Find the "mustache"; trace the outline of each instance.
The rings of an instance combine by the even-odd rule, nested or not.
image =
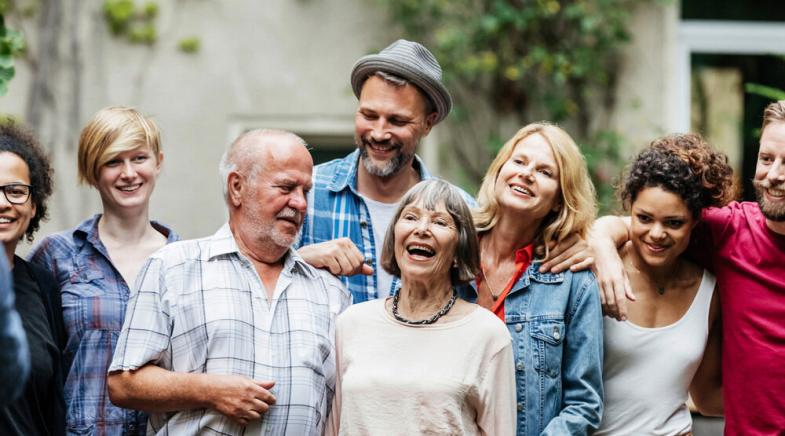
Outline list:
[[[402,148],[402,142],[398,141],[391,138],[383,141],[379,141],[373,140],[370,136],[370,134],[367,134],[360,137],[359,140],[360,143],[365,146],[376,145],[387,147],[390,146],[397,148]]]
[[[303,218],[303,214],[299,211],[295,209],[290,207],[286,207],[277,214],[275,218],[286,219],[290,219],[295,221],[298,225],[301,224]]]
[[[785,187],[785,182],[779,182],[773,185],[769,179],[764,179],[762,180],[754,180],[752,181],[753,185],[757,188],[764,189],[769,189],[773,188],[782,189],[784,185]]]

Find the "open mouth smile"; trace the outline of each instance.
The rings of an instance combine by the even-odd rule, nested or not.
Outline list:
[[[406,248],[408,254],[416,259],[428,259],[433,257],[436,253],[434,249],[426,245],[422,244],[412,243],[414,244],[409,244]]]

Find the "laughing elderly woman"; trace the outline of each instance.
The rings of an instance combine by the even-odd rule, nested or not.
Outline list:
[[[441,180],[429,180],[418,183],[404,196],[388,230],[381,256],[382,268],[401,278],[401,288],[393,297],[362,303],[351,307],[339,317],[336,328],[338,371],[336,393],[327,434],[427,434],[510,435],[515,433],[515,384],[510,334],[491,312],[457,298],[456,286],[470,281],[479,270],[478,243],[470,212],[456,188]]]

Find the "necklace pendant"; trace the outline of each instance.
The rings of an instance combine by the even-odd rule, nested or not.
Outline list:
[[[498,300],[499,296],[500,295],[495,295],[491,293],[492,300],[495,302]]]
[[[662,287],[658,286],[657,289],[659,295],[664,295],[666,289],[663,285]]]

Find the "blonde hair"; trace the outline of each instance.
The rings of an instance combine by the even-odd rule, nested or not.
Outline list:
[[[530,135],[539,134],[550,146],[559,169],[560,205],[558,212],[553,212],[546,216],[540,226],[540,231],[534,242],[538,256],[547,257],[549,249],[548,244],[552,242],[558,243],[573,233],[585,237],[596,213],[595,189],[589,177],[586,162],[574,140],[562,129],[555,125],[545,122],[530,124],[520,129],[499,151],[487,170],[478,194],[479,207],[474,211],[474,221],[479,233],[491,231],[498,222],[500,206],[495,196],[495,185],[502,166],[509,160],[518,144]]]
[[[149,146],[157,162],[160,152],[160,135],[158,127],[152,119],[144,116],[135,109],[128,107],[117,106],[104,108],[97,112],[83,129],[80,135],[78,150],[78,175],[80,183],[86,183],[96,187],[100,169],[104,164],[119,154],[145,145]]]
[[[771,103],[764,109],[762,129],[765,129],[770,123],[775,122],[785,122],[785,100],[775,101]]]

